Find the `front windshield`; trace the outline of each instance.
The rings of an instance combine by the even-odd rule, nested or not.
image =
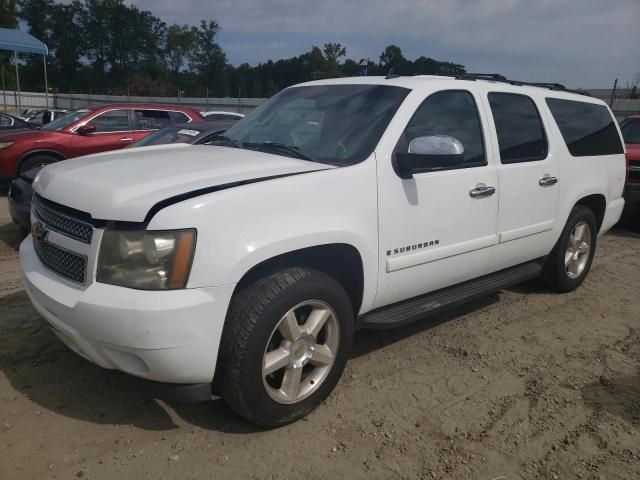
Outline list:
[[[66,128],[74,123],[91,111],[87,109],[83,109],[64,114],[55,120],[41,127],[41,130],[56,131],[60,131]]]
[[[129,148],[166,144],[183,143],[192,144],[201,133],[200,131],[194,129],[174,127],[166,127],[147,136],[129,146]]]
[[[288,88],[259,107],[247,117],[234,125],[222,136],[210,143],[257,150],[341,166],[354,164],[365,160],[373,151],[385,129],[409,91],[402,87],[375,85],[320,85]]]
[[[622,124],[621,129],[624,140],[626,144],[640,144],[640,119],[633,118],[627,121]]]

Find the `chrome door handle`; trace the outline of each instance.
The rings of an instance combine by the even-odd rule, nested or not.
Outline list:
[[[495,187],[482,185],[475,188],[469,191],[470,197],[475,198],[481,198],[488,197],[494,194],[496,190]]]
[[[549,175],[545,175],[538,182],[540,186],[549,186],[558,183],[558,179],[555,177]]]
[[[133,141],[133,138],[129,137],[124,137],[119,140],[123,143],[129,143]]]

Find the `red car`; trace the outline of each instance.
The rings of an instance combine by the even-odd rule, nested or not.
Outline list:
[[[204,122],[203,118],[196,109],[187,107],[151,104],[124,103],[107,105],[89,106],[69,113],[43,126],[40,130],[15,131],[0,134],[0,180],[6,181],[34,167],[73,157],[122,148],[161,128],[177,123],[194,122]]]
[[[626,118],[621,124],[621,129],[626,147],[626,154],[628,169],[624,195],[626,203],[626,208],[630,211],[640,212],[640,114]]]

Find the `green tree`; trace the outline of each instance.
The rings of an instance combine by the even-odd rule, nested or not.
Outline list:
[[[195,47],[190,58],[190,66],[195,73],[200,77],[201,84],[209,88],[213,95],[220,96],[226,96],[228,93],[228,80],[225,76],[225,67],[227,62],[226,55],[222,50],[216,40],[217,35],[220,30],[219,24],[212,20],[202,20],[197,32],[197,39]]]
[[[171,79],[174,83],[178,78],[179,72],[184,67],[187,60],[192,54],[198,35],[198,30],[194,26],[173,24],[167,29],[163,52],[165,64]]]
[[[60,88],[67,90],[72,87],[71,83],[80,68],[80,61],[83,51],[82,43],[78,41],[79,23],[83,6],[79,0],[75,0],[69,4],[55,4],[51,10],[49,21],[50,30],[49,51],[53,61],[48,62],[53,64],[54,68],[51,73],[51,80]]]
[[[324,44],[323,52],[326,62],[327,74],[330,76],[337,76],[339,73],[339,58],[346,56],[346,48],[337,42],[330,42]]]
[[[49,43],[50,31],[50,25],[51,13],[55,4],[53,0],[21,0],[18,4],[18,10],[19,16],[27,24],[30,34],[47,45]]]
[[[398,68],[406,64],[407,60],[403,55],[399,46],[393,45],[388,45],[380,55],[380,65],[383,69]]]
[[[0,28],[8,28],[12,29],[17,27],[17,4],[16,0],[0,0]]]

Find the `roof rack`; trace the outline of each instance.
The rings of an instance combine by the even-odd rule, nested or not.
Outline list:
[[[503,82],[509,82],[507,78],[500,74],[494,73],[465,73],[457,76],[454,78],[461,80],[485,80]]]
[[[502,75],[493,73],[494,74],[478,73],[466,73],[454,77],[458,80],[484,80],[505,83],[517,86],[531,86],[550,89],[551,90],[568,92],[587,96],[591,96],[588,92],[581,90],[574,90],[568,89],[563,85],[559,83],[531,82],[512,80],[508,79]]]

